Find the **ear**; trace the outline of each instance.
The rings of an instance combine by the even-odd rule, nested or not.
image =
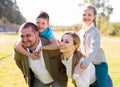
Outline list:
[[[96,20],[96,16],[94,16],[94,20]]]
[[[76,50],[79,46],[77,45],[75,45]]]
[[[78,45],[74,45],[74,49],[78,49]]]
[[[48,26],[50,26],[50,23],[48,23]]]
[[[37,36],[39,36],[39,32],[37,31],[35,32]]]

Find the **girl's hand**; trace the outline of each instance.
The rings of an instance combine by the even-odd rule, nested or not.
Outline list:
[[[76,66],[74,70],[74,74],[78,74],[84,71],[86,69],[83,69],[80,67],[81,63],[80,61]]]
[[[81,69],[85,69],[88,68],[84,65],[83,64],[81,61],[80,67]]]

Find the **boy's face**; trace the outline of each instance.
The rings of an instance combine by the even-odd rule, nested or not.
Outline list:
[[[50,26],[48,20],[49,19],[41,18],[37,18],[36,20],[36,24],[38,29],[40,33],[44,31],[46,28]]]

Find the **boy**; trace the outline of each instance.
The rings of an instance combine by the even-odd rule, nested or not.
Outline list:
[[[38,53],[39,55],[40,50],[54,50],[59,48],[57,40],[56,40],[54,35],[53,34],[52,30],[50,26],[49,19],[49,15],[45,12],[43,11],[42,10],[36,19],[36,25],[39,32],[39,36],[45,37],[45,38],[50,40],[51,44],[43,46],[39,49],[38,49],[33,53],[28,53],[23,47],[21,43],[21,41],[20,41],[16,44],[15,49],[21,53],[32,58],[34,60],[39,58]]]

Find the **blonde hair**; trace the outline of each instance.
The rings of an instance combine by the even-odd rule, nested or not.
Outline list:
[[[93,13],[96,17],[97,14],[97,12],[96,7],[90,4],[85,4],[82,9],[82,11],[86,9],[92,9],[94,13]],[[96,18],[93,20],[94,25],[96,26]]]
[[[64,35],[70,35],[72,38],[74,43],[73,44],[73,45],[77,45],[76,49],[75,49],[74,53],[73,57],[74,56],[73,60],[72,69],[72,75],[74,73],[74,69],[75,67],[78,63],[81,58],[81,57],[85,58],[85,54],[84,56],[80,50],[78,50],[80,43],[80,39],[78,35],[76,33],[72,32],[65,32],[67,33],[63,34],[62,38]],[[63,60],[64,55],[63,57],[63,54],[60,55],[62,55],[61,57]]]

